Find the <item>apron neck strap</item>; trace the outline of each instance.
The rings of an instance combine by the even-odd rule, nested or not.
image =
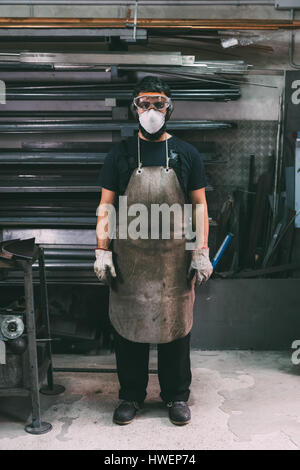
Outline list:
[[[138,135],[138,170],[141,170],[142,165],[141,161],[140,152],[140,138]]]
[[[166,139],[165,143],[166,141],[166,171],[170,170],[169,169],[169,162],[168,147],[168,139]]]

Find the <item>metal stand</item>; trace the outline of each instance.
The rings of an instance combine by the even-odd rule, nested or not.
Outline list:
[[[53,374],[52,353],[50,331],[49,311],[48,304],[48,297],[47,288],[45,267],[44,256],[44,252],[43,248],[39,247],[39,273],[41,284],[40,283],[41,293],[41,302],[44,322],[45,322],[47,338],[48,340],[46,344],[47,351],[49,359],[49,365],[47,373],[47,385],[41,387],[40,392],[45,395],[57,395],[62,393],[66,390],[62,385],[54,384],[53,381]]]
[[[26,328],[28,348],[28,366],[23,360],[23,387],[15,388],[0,388],[0,396],[30,396],[32,407],[32,422],[25,426],[25,431],[31,434],[44,434],[48,432],[52,429],[52,424],[41,421],[40,398],[39,393],[40,379],[42,380],[43,373],[39,378],[39,371],[37,351],[37,346],[38,342],[46,342],[47,359],[43,361],[43,372],[47,371],[47,386],[41,388],[44,394],[51,395],[55,395],[64,392],[65,388],[62,386],[53,384],[53,371],[48,303],[44,258],[43,248],[35,244],[32,257],[28,259],[15,258],[10,260],[0,260],[0,268],[9,269],[23,269],[24,273],[24,286],[26,313]],[[43,324],[46,331],[46,338],[42,340],[36,339],[36,324],[34,304],[34,295],[32,265],[38,258],[39,262],[39,269],[41,296],[40,300]]]
[[[32,424],[25,426],[25,428],[24,428],[27,433],[38,435],[40,434],[44,434],[48,432],[52,429],[52,425],[50,423],[42,422],[34,422],[33,420]]]
[[[39,387],[38,366],[37,355],[36,332],[35,324],[34,301],[33,287],[32,270],[32,263],[27,261],[21,261],[24,271],[24,282],[26,311],[26,326],[28,345],[28,349],[30,369],[29,373],[32,408],[32,424],[25,426],[25,431],[32,434],[42,434],[50,431],[52,427],[50,423],[41,422],[40,400],[39,393]]]

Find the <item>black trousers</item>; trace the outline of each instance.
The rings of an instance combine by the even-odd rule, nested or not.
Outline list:
[[[163,401],[167,402],[172,401],[188,401],[190,392],[189,388],[191,383],[192,378],[190,364],[190,332],[187,336],[168,343],[158,344],[158,377],[161,390],[160,395]],[[142,403],[146,396],[146,391],[148,383],[149,353],[150,345],[147,343],[139,343],[130,341],[121,336],[114,330],[114,340],[117,368],[117,372],[120,385],[119,398],[124,400],[135,401]]]

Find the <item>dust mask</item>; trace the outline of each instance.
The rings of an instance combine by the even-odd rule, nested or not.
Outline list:
[[[139,115],[139,121],[142,126],[148,133],[153,134],[159,131],[164,124],[165,122],[165,115],[159,111],[152,109],[146,111]]]

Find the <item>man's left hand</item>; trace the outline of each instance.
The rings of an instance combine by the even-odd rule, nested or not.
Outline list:
[[[196,272],[196,284],[199,285],[207,281],[210,277],[213,271],[213,267],[210,261],[209,254],[209,248],[201,248],[199,249],[193,250],[191,264],[189,269],[188,276],[190,278],[194,269]]]

